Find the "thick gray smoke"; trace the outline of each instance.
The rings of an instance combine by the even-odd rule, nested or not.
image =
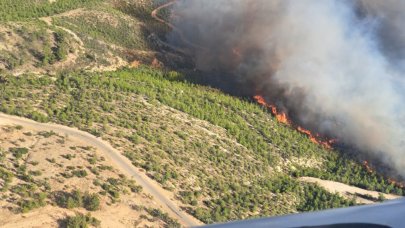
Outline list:
[[[216,70],[230,73],[243,85],[250,86],[252,93],[259,93],[265,97],[268,102],[273,103],[282,108],[301,125],[324,134],[335,137],[345,144],[354,146],[362,151],[369,151],[376,155],[380,155],[385,162],[392,165],[401,175],[405,175],[405,1],[400,0],[219,0],[185,0],[177,2],[174,10],[175,16],[172,22],[195,47],[195,56],[198,68],[207,71]],[[169,38],[176,43],[176,34]]]

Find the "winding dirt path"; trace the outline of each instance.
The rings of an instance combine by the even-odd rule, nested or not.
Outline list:
[[[175,4],[177,0],[172,0],[160,6],[152,11],[151,16],[156,20],[167,25],[169,27],[173,29],[176,29],[176,27],[170,23],[166,21],[158,16],[157,15],[159,11],[165,8],[169,7],[174,4]]]
[[[109,143],[86,132],[65,126],[51,123],[41,123],[28,119],[4,114],[0,112],[0,125],[20,125],[27,129],[39,131],[53,131],[59,134],[65,135],[76,140],[86,143],[96,148],[101,152],[106,155],[106,158],[110,160],[116,168],[120,170],[125,174],[134,178],[137,183],[142,186],[144,191],[152,196],[154,201],[165,211],[178,220],[182,225],[187,227],[200,225],[204,224],[202,223],[184,211],[179,207],[178,203],[174,201],[174,197],[173,193],[164,190],[158,183],[154,181],[139,169],[133,166],[131,162],[118,151],[112,147]]]
[[[84,44],[83,42],[77,34],[71,30],[64,27],[59,26],[55,25],[54,26],[56,27],[62,30],[63,30],[68,33],[79,43],[80,47],[80,49],[83,49]],[[43,21],[49,26],[52,26],[52,17],[43,17],[39,19]]]
[[[48,26],[52,26],[52,25],[64,31],[72,36],[74,40],[79,44],[78,49],[75,48],[73,53],[69,53],[64,61],[58,63],[56,64],[68,65],[76,62],[80,55],[80,53],[84,51],[84,44],[83,42],[77,34],[71,30],[64,27],[58,26],[53,24],[52,17],[48,16],[50,17],[43,17],[39,19],[41,20],[47,24]]]
[[[68,55],[68,58],[58,64],[65,64],[74,63],[80,56],[80,55],[86,51],[85,45],[83,41],[78,34],[71,30],[65,27],[56,25],[53,22],[53,18],[67,17],[76,15],[85,11],[81,8],[76,9],[72,10],[62,13],[51,16],[46,17],[42,17],[39,19],[43,21],[49,26],[54,26],[64,31],[72,36],[75,41],[79,44],[78,49],[74,49],[74,53]],[[88,65],[83,69],[88,70],[91,72],[96,72],[113,71],[117,69],[128,65],[129,63],[120,57],[116,56],[116,58],[110,59],[110,66],[104,66],[95,64],[94,66]],[[115,49],[122,48],[110,43],[108,45]]]

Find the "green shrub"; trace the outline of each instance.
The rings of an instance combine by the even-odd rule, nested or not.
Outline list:
[[[77,157],[75,155],[69,154],[65,154],[60,156],[62,156],[62,157],[68,160],[72,160],[70,159]]]
[[[16,159],[20,159],[23,155],[28,153],[28,148],[12,147],[14,148],[10,148],[9,151],[13,154]]]
[[[14,174],[11,172],[1,167],[0,168],[0,179],[1,179],[4,181],[3,185],[0,189],[1,192],[8,190],[9,186],[9,185],[12,181],[14,177]]]
[[[39,193],[35,193],[33,196],[33,199],[25,200],[27,199],[22,200],[18,202],[18,206],[20,207],[20,211],[23,213],[25,213],[30,211],[33,209],[41,207],[46,205],[46,200],[47,194],[43,192]]]
[[[73,173],[72,174],[75,176],[80,178],[85,177],[87,176],[87,172],[84,170],[75,170],[71,172]]]
[[[90,225],[97,227],[100,226],[100,221],[93,217],[89,214],[85,215],[79,213],[74,216],[69,216],[62,222],[65,223],[67,228],[87,228],[89,224]]]
[[[181,227],[179,223],[175,220],[171,218],[168,214],[163,212],[159,209],[147,209],[148,213],[154,217],[156,217],[160,219],[164,222],[166,223],[166,227]]]
[[[100,200],[99,196],[95,193],[91,194],[87,192],[83,194],[83,193],[78,190],[74,190],[73,192],[69,193],[63,192],[59,192],[55,194],[56,201],[57,205],[61,207],[70,209],[74,208],[81,207],[85,208],[86,210],[93,211],[98,210],[100,207]]]
[[[85,193],[83,200],[83,207],[88,210],[91,211],[95,211],[99,209],[100,207],[100,200],[99,196],[95,193],[93,194]]]
[[[33,171],[29,171],[29,174],[34,176],[38,176],[42,175],[42,172],[40,170],[37,170]]]
[[[72,208],[81,207],[83,204],[83,195],[80,191],[76,190],[72,191],[74,192],[69,193],[63,192],[59,192],[55,193],[55,200],[58,206],[65,208],[71,209]]]
[[[44,138],[48,138],[52,136],[56,135],[56,133],[52,131],[42,131],[37,134],[44,137]]]
[[[11,172],[1,167],[0,168],[0,177],[4,182],[9,183],[11,182],[14,176],[15,175]]]

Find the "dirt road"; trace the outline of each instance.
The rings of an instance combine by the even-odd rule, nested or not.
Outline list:
[[[0,113],[0,125],[20,125],[24,127],[24,129],[28,129],[40,131],[53,131],[59,134],[65,135],[76,140],[84,142],[96,148],[105,155],[107,159],[111,160],[114,166],[125,174],[133,177],[138,184],[142,186],[144,191],[152,196],[154,200],[163,210],[168,212],[173,217],[179,220],[180,223],[184,226],[192,226],[201,225],[202,223],[182,210],[180,208],[172,199],[174,197],[172,193],[165,190],[157,183],[131,164],[131,162],[118,151],[112,147],[109,143],[88,133],[72,128],[56,124],[48,123],[40,123],[27,119],[8,115]]]
[[[385,199],[396,199],[402,197],[396,195],[390,194],[380,193],[381,192],[367,190],[352,186],[342,183],[333,181],[318,179],[320,178],[308,177],[302,177],[298,179],[305,182],[314,183],[316,183],[327,190],[328,191],[332,193],[337,193],[346,198],[350,199],[355,195],[367,195],[371,196],[376,199],[378,198],[380,194],[382,194],[383,195]],[[359,203],[366,204],[371,204],[376,202],[358,196],[356,200],[358,204]]]
[[[158,16],[157,15],[159,11],[172,5],[176,3],[176,0],[172,0],[160,6],[152,11],[151,16],[156,20],[167,25],[169,27],[173,29],[176,29],[175,26],[168,22],[167,22]]]
[[[59,18],[73,16],[85,11],[81,8],[76,9],[72,10],[59,14],[51,16],[38,18],[45,22],[49,26],[54,26],[70,34],[77,43],[79,44],[78,49],[74,49],[74,53],[69,54],[66,60],[65,60],[60,64],[72,63],[76,62],[76,61],[80,56],[82,54],[86,51],[85,45],[83,41],[78,34],[71,30],[65,27],[53,24],[53,18]],[[96,72],[113,71],[117,69],[128,65],[128,62],[118,56],[117,56],[109,61],[111,65],[107,66],[97,65],[93,66],[89,65],[83,69],[88,70],[91,72]],[[110,46],[114,48],[114,49],[121,48],[112,44],[107,44]]]
[[[171,22],[166,21],[158,16],[158,12],[163,9],[171,6],[177,2],[177,0],[172,0],[158,7],[151,12],[151,16],[156,20],[166,25],[179,35],[179,37],[183,43],[187,44],[187,45],[196,49],[200,49],[205,50],[207,49],[194,43],[187,39],[184,35],[177,27],[170,23]]]

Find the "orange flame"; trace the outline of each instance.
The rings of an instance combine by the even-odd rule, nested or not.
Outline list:
[[[290,123],[290,122],[286,114],[286,113],[278,111],[276,106],[274,105],[268,104],[262,96],[258,95],[254,96],[254,100],[255,99],[257,103],[270,109],[272,114],[274,115],[279,122],[289,125]]]
[[[404,182],[399,182],[395,180],[392,178],[388,178],[388,183],[398,187],[400,188],[404,188],[405,186]],[[364,160],[363,163],[364,167],[366,168],[367,172],[371,173],[375,172],[375,171],[369,163],[368,161]]]
[[[388,178],[388,181],[389,183],[394,185],[400,188],[404,188],[405,187],[404,183],[398,182],[395,180],[391,178]]]
[[[287,117],[286,113],[278,111],[276,106],[271,104],[268,104],[265,100],[261,95],[255,95],[254,98],[258,104],[259,104],[269,109],[279,122],[289,125],[291,125],[291,121]],[[331,149],[333,144],[334,144],[339,140],[335,139],[329,139],[323,140],[319,134],[313,134],[311,131],[304,128],[300,126],[297,126],[296,130],[303,134],[307,135],[310,140],[314,143],[323,146],[328,149]],[[388,182],[400,188],[404,188],[405,187],[405,183],[401,182],[399,182],[391,178],[388,178]],[[367,172],[371,173],[375,172],[371,165],[370,165],[368,161],[363,161],[363,164],[367,171]]]
[[[254,96],[254,98],[259,105],[260,103],[260,105],[268,107],[268,105],[262,96],[258,95]]]
[[[289,119],[287,117],[286,113],[282,112],[280,114],[277,110],[276,106],[270,105],[272,112],[275,116],[278,121],[285,124],[289,125]]]
[[[300,132],[308,136],[311,141],[317,144],[319,144],[318,140],[314,137],[316,136],[313,136],[312,132],[310,132],[310,131],[299,126],[298,125],[297,130]]]
[[[369,165],[369,162],[365,160],[364,162],[363,160],[363,164],[367,171],[367,172],[372,173],[374,172],[373,168]]]
[[[278,111],[276,106],[271,104],[268,104],[265,100],[261,95],[260,95],[253,96],[257,103],[270,109],[271,112],[276,118],[279,122],[289,125],[291,125],[291,121],[288,118],[286,113]],[[333,139],[325,140],[319,139],[322,137],[318,134],[314,135],[312,132],[299,126],[298,125],[297,130],[301,133],[307,135],[310,140],[314,143],[320,145],[321,145],[328,149],[331,149],[333,144],[337,142],[337,140]]]

